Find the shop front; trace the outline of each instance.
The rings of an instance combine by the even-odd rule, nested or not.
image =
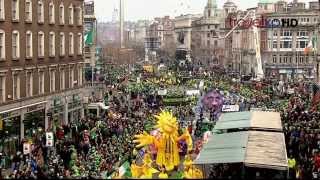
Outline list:
[[[15,155],[18,151],[22,152],[21,140],[25,138],[30,138],[37,133],[42,132],[45,128],[45,107],[46,101],[38,103],[24,106],[16,108],[12,108],[8,110],[0,112],[0,151],[6,159],[5,166],[10,166],[10,156]]]
[[[58,127],[63,125],[64,124],[65,124],[64,112],[64,108],[65,106],[63,102],[61,97],[54,97],[52,100],[52,105],[48,111],[47,117],[48,116],[50,120],[49,119],[48,127],[49,129],[54,130]]]

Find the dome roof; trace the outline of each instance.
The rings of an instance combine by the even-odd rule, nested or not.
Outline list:
[[[228,1],[224,3],[223,7],[236,7],[236,4],[230,0],[226,0]]]

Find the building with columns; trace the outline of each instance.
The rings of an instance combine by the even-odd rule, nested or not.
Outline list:
[[[53,131],[55,127],[65,124],[74,124],[80,118],[84,116],[82,102],[83,104],[83,68],[84,64],[83,57],[83,0],[65,0],[61,1],[51,0],[27,0],[23,1],[15,0],[10,1],[6,0],[0,0],[0,116],[0,120],[2,125],[0,131],[0,138],[2,149],[9,152],[3,152],[9,154],[16,152],[20,142],[24,138],[30,138],[34,132],[40,129],[45,130]],[[9,146],[13,144],[16,146]]]
[[[221,64],[224,58],[224,39],[218,39],[218,37],[222,37],[224,34],[223,27],[224,29],[224,10],[218,9],[217,5],[216,0],[208,0],[204,10],[203,16],[197,19],[192,22],[192,46],[191,48],[192,52],[193,60],[201,64],[212,65],[216,65]]]

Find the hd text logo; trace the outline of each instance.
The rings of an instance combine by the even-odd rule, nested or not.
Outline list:
[[[245,19],[241,18],[239,19],[235,17],[230,17],[229,20],[229,24],[231,27],[231,28],[239,24],[239,28],[250,28],[256,26],[254,27],[261,28],[293,28],[298,26],[298,19],[292,18],[283,18],[279,19],[275,18],[267,18],[263,16],[260,18],[252,19]]]

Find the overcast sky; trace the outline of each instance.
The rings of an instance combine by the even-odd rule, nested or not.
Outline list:
[[[203,13],[204,8],[208,0],[125,0],[125,20],[133,20],[133,21],[141,19],[147,19],[151,20],[155,17],[159,17],[169,15],[173,17],[182,14],[193,13],[191,14]],[[120,0],[95,0],[95,5],[96,15],[99,21],[111,21],[114,8],[119,9],[119,4]],[[244,9],[256,6],[259,0],[232,0],[237,4],[240,9]],[[227,0],[217,0],[219,9],[223,7],[222,6]],[[299,1],[308,2],[312,0],[301,0]]]

